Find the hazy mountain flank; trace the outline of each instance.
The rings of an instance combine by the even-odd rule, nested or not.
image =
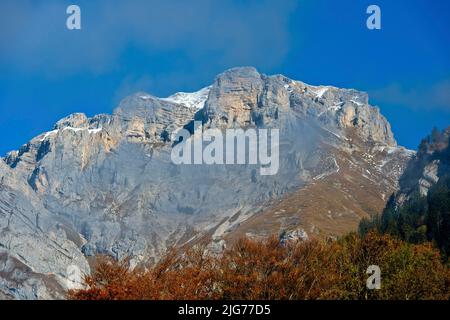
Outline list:
[[[389,197],[398,187],[398,180],[414,152],[397,146],[389,124],[377,108],[369,105],[367,93],[328,86],[313,86],[278,75],[266,76],[249,67],[231,69],[217,76],[212,85],[194,93],[179,93],[167,98],[158,98],[145,93],[137,93],[124,99],[112,114],[103,114],[88,118],[83,114],[73,114],[57,122],[54,127],[38,136],[0,160],[0,298],[46,298],[61,297],[67,285],[68,267],[74,265],[85,273],[90,272],[88,258],[103,253],[119,258],[133,256],[132,263],[137,264],[160,257],[169,246],[209,241],[212,250],[219,250],[241,235],[259,237],[281,232],[284,237],[320,237],[337,236],[356,229],[361,218],[380,213]],[[271,176],[260,175],[258,165],[176,165],[171,162],[172,134],[180,128],[192,128],[193,120],[202,121],[204,128],[280,128],[280,162],[278,174]]]

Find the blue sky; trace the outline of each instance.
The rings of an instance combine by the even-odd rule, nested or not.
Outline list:
[[[450,1],[417,1],[411,0],[381,1],[335,0],[215,1],[206,0],[192,1],[121,1],[1,0],[0,6],[0,155],[17,148],[34,136],[50,129],[57,120],[73,112],[83,112],[90,116],[100,113],[110,113],[122,97],[135,91],[143,90],[158,96],[166,96],[177,91],[194,91],[211,83],[215,75],[233,66],[252,65],[265,74],[280,74],[312,84],[326,84],[357,89],[369,92],[371,104],[378,105],[390,122],[399,143],[413,149],[434,126],[442,128],[450,124]],[[66,7],[74,3],[81,7],[82,30],[70,31],[66,29]],[[366,8],[371,4],[380,5],[382,15],[382,30],[366,29]]]

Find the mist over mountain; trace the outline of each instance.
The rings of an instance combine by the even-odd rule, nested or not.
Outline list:
[[[89,118],[81,113],[72,114],[59,121],[51,128],[0,160],[0,298],[61,298],[66,290],[70,267],[75,265],[83,273],[90,273],[90,259],[101,253],[119,259],[130,256],[132,266],[158,259],[169,247],[208,242],[210,250],[218,252],[241,236],[262,237],[275,233],[287,238],[335,237],[356,229],[361,219],[380,213],[390,195],[399,188],[399,180],[414,152],[397,145],[389,123],[376,107],[370,105],[368,94],[352,89],[343,89],[330,86],[314,86],[279,75],[266,76],[250,66],[228,70],[217,76],[212,84],[194,93],[177,93],[164,99],[142,92],[126,97],[111,114],[102,114]],[[201,121],[203,129],[252,128],[280,129],[280,161],[277,175],[259,175],[260,165],[176,165],[171,160],[173,133],[182,128],[192,129],[194,121]]]

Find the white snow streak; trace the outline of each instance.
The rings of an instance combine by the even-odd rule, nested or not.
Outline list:
[[[166,98],[161,98],[161,100],[175,103],[183,105],[189,108],[202,109],[208,97],[211,86],[208,86],[196,92],[191,93],[179,92],[172,95]]]

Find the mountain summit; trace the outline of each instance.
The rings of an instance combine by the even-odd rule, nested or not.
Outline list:
[[[70,270],[76,269],[83,273],[90,272],[89,260],[97,255],[104,254],[119,258],[132,256],[131,265],[142,264],[160,257],[169,247],[208,242],[210,250],[219,251],[240,236],[263,237],[277,232],[288,238],[334,237],[356,228],[360,219],[380,212],[390,194],[398,188],[397,182],[413,152],[397,146],[389,124],[377,108],[370,105],[367,94],[353,89],[342,89],[330,86],[313,86],[278,75],[267,76],[250,67],[230,69],[217,76],[212,85],[193,93],[177,93],[167,98],[160,98],[141,92],[126,97],[110,115],[104,114],[89,118],[81,113],[73,114],[57,122],[54,127],[36,137],[0,161],[0,298],[60,298],[70,283]],[[180,128],[192,129],[193,121],[201,121],[204,128],[275,128],[280,130],[280,163],[278,175],[262,176],[256,174],[258,167],[253,165],[174,165],[170,157],[173,134]]]

